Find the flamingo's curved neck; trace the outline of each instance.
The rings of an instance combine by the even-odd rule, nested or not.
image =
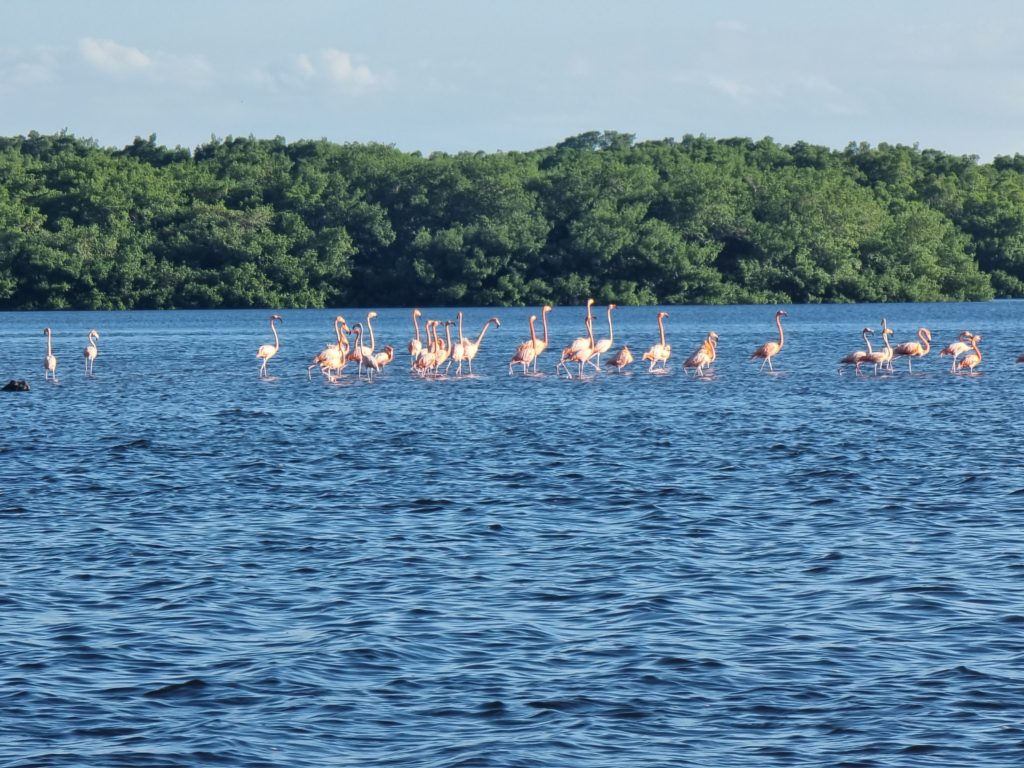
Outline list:
[[[463,333],[463,313],[459,312],[458,317],[459,343],[461,346],[465,340]]]
[[[781,315],[776,315],[776,322],[779,332],[779,349],[783,348],[784,340],[784,334],[781,322]]]
[[[660,335],[660,343],[663,347],[666,341],[665,337],[665,333],[663,323],[663,317],[660,313],[658,316],[658,320]]]
[[[543,341],[546,346],[548,342],[548,330],[547,315],[547,311],[546,309],[542,311],[543,334],[544,332]]]
[[[48,328],[46,332],[47,338],[47,354],[48,356],[52,355],[51,336],[51,332]]]
[[[977,341],[976,337],[971,337],[971,345],[977,357],[978,362],[980,363],[982,356],[980,349],[977,345]]]
[[[529,321],[531,337],[531,341],[534,346],[536,345],[537,339],[535,328],[535,321],[532,316]]]
[[[486,321],[482,329],[475,342],[478,347],[481,342],[487,330],[489,325],[493,322],[493,318]]]
[[[272,330],[275,340],[275,350],[279,350],[279,338],[277,333],[274,319],[271,319],[271,326]]]
[[[930,343],[923,329],[919,329],[918,336],[922,343],[923,349],[924,350],[923,354],[927,354],[930,349]]]
[[[867,352],[869,355],[873,353],[872,346],[869,338],[869,334],[866,330],[862,333],[867,348]]]
[[[609,341],[614,344],[614,338],[612,320],[612,308],[609,304],[607,311],[607,315],[609,331]]]
[[[415,331],[415,338],[417,342],[421,342],[420,335],[420,329],[418,323],[418,316],[415,310],[413,312],[413,319]]]

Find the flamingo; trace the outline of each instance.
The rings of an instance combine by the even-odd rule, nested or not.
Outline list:
[[[981,363],[982,355],[977,343],[982,339],[982,335],[971,335],[970,342],[973,352],[967,354],[958,362],[961,369],[965,368],[969,369],[969,373],[973,373],[975,368]]]
[[[624,345],[622,349],[604,364],[615,368],[617,372],[621,373],[623,369],[634,361],[634,357],[628,347]]]
[[[926,327],[919,328],[917,335],[921,342],[905,342],[900,344],[894,348],[894,357],[907,357],[908,361],[908,372],[912,372],[912,357],[924,357],[930,350],[931,333]]]
[[[784,335],[780,317],[787,316],[786,312],[782,310],[778,310],[775,315],[775,319],[779,334],[779,342],[770,341],[763,344],[755,350],[750,359],[763,358],[759,371],[763,370],[764,365],[767,363],[770,371],[773,371],[771,359],[781,351],[784,343]]]
[[[892,329],[886,326],[883,318],[883,325],[882,332],[885,349],[876,351],[870,351],[870,343],[865,339],[869,347],[869,351],[861,360],[860,364],[871,364],[874,368],[874,374],[877,376],[879,368],[891,361],[892,353],[892,348],[887,337],[895,332]]]
[[[51,379],[55,382],[57,381],[56,370],[58,362],[56,357],[52,353],[52,337],[51,330],[48,326],[43,332],[47,338],[47,353],[44,359],[44,380]]]
[[[359,374],[361,377],[363,368],[367,368],[367,376],[371,381],[373,372],[379,372],[382,368],[377,362],[372,352],[366,351],[371,348],[362,345],[363,327],[361,323],[357,323],[352,326],[352,330],[356,333],[356,339],[353,345],[354,354],[358,356]]]
[[[492,317],[486,321],[481,330],[480,333],[475,341],[467,338],[463,343],[465,350],[465,359],[469,367],[469,372],[472,376],[472,362],[479,350],[483,338],[490,324],[493,323],[497,329],[502,325],[497,317]],[[461,376],[461,365],[459,372]]]
[[[378,367],[377,370],[382,371],[384,367],[392,362],[394,358],[394,348],[389,345],[385,345],[382,351],[374,354],[373,358]]]
[[[614,337],[611,313],[618,306],[611,302],[607,307],[607,317],[609,332],[609,337],[597,341],[593,348],[592,356],[597,358],[596,363],[589,361],[595,368],[599,370],[601,355],[608,352],[611,348],[614,342]]]
[[[369,331],[371,345],[367,346],[360,344],[358,348],[353,347],[346,359],[357,363],[366,356],[372,356],[374,351],[375,343],[374,334],[372,326],[372,319],[378,316],[374,310],[367,313],[366,327]],[[362,339],[362,331],[358,336]],[[358,324],[362,330],[362,323]]]
[[[651,361],[649,371],[654,372],[656,364],[662,362],[662,371],[667,370],[667,362],[671,355],[671,345],[666,343],[663,319],[669,315],[664,311],[660,311],[657,316],[657,321],[659,326],[660,338],[660,342],[654,345],[646,352],[642,355],[642,359]]]
[[[349,344],[345,334],[349,332],[345,318],[340,315],[335,318],[335,328],[337,339],[337,344],[330,344],[314,357],[311,364],[307,368],[307,377],[311,379],[311,371],[313,367],[319,366],[321,371],[330,381],[334,381],[336,375],[340,374],[347,362],[347,357],[349,350]]]
[[[567,356],[563,354],[563,358],[556,366],[556,374],[560,366],[564,368],[569,378],[572,378],[567,365],[568,362],[576,362],[579,367],[579,377],[583,379],[583,372],[584,364],[593,356],[594,352],[593,324],[592,317],[588,317],[584,322],[588,332],[587,345],[578,347]]]
[[[871,355],[873,351],[868,336],[874,333],[872,329],[866,327],[862,330],[862,334],[867,350],[857,350],[846,355],[839,361],[840,365],[838,369],[839,374],[843,373],[845,366],[850,365],[854,365],[856,374],[861,375],[860,367],[867,356]]]
[[[96,330],[90,330],[88,337],[88,346],[84,348],[85,366],[86,375],[92,375],[95,360],[98,354],[98,348],[95,341],[101,336]]]
[[[559,363],[556,367],[556,369],[580,350],[585,349],[592,348],[592,340],[591,336],[583,336],[573,340],[572,344],[564,348]],[[591,311],[592,306],[596,300],[592,298],[588,298],[586,305],[585,328],[590,329],[593,317]]]
[[[280,346],[278,334],[276,329],[275,322],[280,322],[284,319],[279,315],[275,314],[270,317],[270,324],[275,340],[274,344],[264,344],[259,347],[256,354],[257,358],[262,359],[260,371],[260,377],[264,379],[267,375],[267,362],[276,355],[279,351]]]
[[[537,361],[539,357],[548,347],[548,328],[547,315],[553,308],[549,305],[544,305],[542,309],[543,339],[541,340],[534,338],[533,343],[535,353],[533,359],[534,372],[537,373]]]
[[[523,367],[523,374],[526,375],[529,365],[536,360],[538,341],[535,328],[536,315],[529,316],[530,340],[522,343],[518,346],[509,364],[509,373],[511,376],[513,365],[521,364]]]
[[[429,372],[436,367],[437,355],[437,348],[431,338],[431,332],[440,321],[429,320],[425,322],[425,329],[426,343],[421,350],[413,362],[413,370],[420,375],[424,376]]]
[[[697,376],[704,376],[704,368],[711,364],[714,360],[718,336],[716,332],[711,331],[699,347],[683,364],[684,373],[687,368],[695,368],[695,372]]]
[[[411,340],[408,345],[408,352],[413,362],[422,350],[423,346],[420,337],[420,331],[418,323],[418,319],[422,314],[418,308],[414,308],[412,314],[413,321],[415,332],[415,338]]]
[[[957,368],[957,358],[961,355],[971,350],[970,339],[972,335],[969,331],[965,330],[958,335],[958,340],[948,345],[939,352],[939,356],[953,356],[951,371],[955,372]]]
[[[451,351],[451,358],[448,363],[448,368],[454,362],[458,363],[457,368],[457,374],[461,375],[462,366],[465,359],[465,344],[466,340],[463,334],[463,311],[457,312],[459,339]]]

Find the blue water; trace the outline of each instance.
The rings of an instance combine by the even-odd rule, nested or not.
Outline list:
[[[27,378],[30,393],[0,393],[0,766],[1009,766],[1024,763],[1024,443],[1018,424],[1024,383],[1024,302],[982,304],[790,307],[776,375],[758,374],[749,352],[774,336],[773,307],[669,307],[666,331],[675,351],[668,375],[649,375],[645,364],[584,381],[553,376],[556,352],[541,356],[541,376],[507,375],[508,358],[527,334],[527,310],[497,310],[503,327],[487,331],[473,378],[420,379],[409,374],[404,354],[375,381],[306,379],[306,364],[332,336],[333,311],[282,311],[281,351],[260,381],[255,349],[271,340],[267,311],[3,314],[0,379]],[[965,328],[984,335],[978,376],[953,375],[935,354],[885,377],[837,375],[836,364],[884,314],[902,342],[924,324],[941,348]],[[639,354],[658,339],[654,308],[617,309],[615,334]],[[722,337],[713,378],[684,376],[679,364],[712,328]],[[413,329],[408,311],[379,310],[375,340],[404,350]],[[581,307],[556,307],[551,316],[552,350],[583,334]],[[59,383],[43,382],[44,326],[53,328]],[[90,327],[101,333],[94,377],[85,377],[82,350]],[[494,310],[469,310],[465,328],[475,334]],[[351,324],[366,310],[346,309]],[[595,329],[605,336],[603,307]]]

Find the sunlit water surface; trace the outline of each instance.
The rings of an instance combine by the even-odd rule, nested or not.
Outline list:
[[[793,766],[1006,766],[1024,763],[1024,456],[1019,426],[1024,378],[1024,302],[985,304],[790,307],[775,375],[759,374],[749,352],[774,336],[773,307],[667,307],[666,333],[675,353],[667,375],[650,375],[639,361],[628,374],[569,380],[554,376],[555,350],[543,355],[538,376],[508,375],[507,364],[535,309],[467,311],[467,334],[496,312],[503,326],[488,331],[472,377],[425,380],[410,375],[405,354],[370,384],[350,369],[335,385],[305,374],[310,358],[332,338],[333,311],[282,311],[281,351],[260,381],[255,349],[272,339],[266,311],[4,314],[0,377],[28,379],[29,393],[1,393],[0,470],[0,766]],[[965,328],[984,335],[979,375],[953,375],[935,354],[886,376],[836,375],[836,364],[884,314],[902,342],[924,324],[940,348]],[[658,339],[654,307],[617,309],[615,335],[638,356]],[[722,337],[713,378],[684,376],[679,364],[712,328]],[[380,310],[374,340],[404,350],[413,332],[409,310]],[[582,307],[556,307],[550,316],[552,351],[583,333]],[[44,325],[53,328],[59,383],[43,382]],[[90,327],[101,333],[94,377],[84,376],[82,350]],[[454,310],[426,309],[423,318],[454,319]],[[607,336],[604,309],[598,306],[596,332]],[[365,318],[366,309],[344,309],[349,323]]]

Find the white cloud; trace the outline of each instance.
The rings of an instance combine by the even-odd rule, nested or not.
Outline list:
[[[39,47],[26,50],[13,49],[0,49],[0,89],[11,90],[25,86],[37,86],[55,80],[57,68],[57,58],[50,49]]]
[[[312,54],[301,54],[295,58],[295,70],[301,78],[311,81],[316,80],[325,81],[352,91],[360,91],[368,89],[379,84],[380,78],[367,65],[356,63],[351,54],[331,47]]]
[[[78,46],[80,55],[90,66],[103,73],[120,77],[141,77],[161,83],[174,83],[192,86],[201,85],[209,81],[212,70],[205,57],[197,55],[177,55],[160,52],[147,53],[135,47],[126,46],[108,39],[82,38]]]
[[[79,51],[88,64],[104,72],[115,74],[121,74],[149,69],[152,65],[152,59],[137,48],[121,45],[109,39],[82,38],[79,42]]]

